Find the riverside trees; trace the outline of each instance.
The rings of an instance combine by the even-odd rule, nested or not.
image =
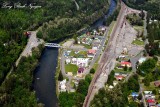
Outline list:
[[[38,32],[37,36],[46,40],[52,41],[53,40],[60,40],[65,38],[66,37],[70,37],[78,30],[86,24],[90,24],[92,23],[100,17],[107,11],[109,6],[108,1],[104,0],[100,0],[102,1],[100,2],[96,0],[78,1],[77,1],[80,7],[80,10],[78,11],[75,9],[76,7],[73,1],[59,0],[24,0],[20,3],[29,5],[31,3],[36,3],[36,5],[41,5],[42,7],[43,8],[33,9],[26,8],[20,9],[4,9],[0,8],[0,23],[1,21],[0,28],[0,56],[4,57],[0,57],[0,84],[5,78],[5,77],[11,68],[11,66],[14,66],[14,63],[23,49],[26,44],[27,40],[27,36],[23,35],[24,31],[29,30],[35,30],[45,22],[49,22],[49,24],[44,24],[43,28],[41,32]],[[7,0],[12,4],[17,2],[17,0]],[[64,19],[68,19],[65,22]],[[3,2],[1,1],[0,1],[1,4]]]
[[[23,106],[24,107],[30,107],[37,106],[37,102],[35,96],[35,91],[34,93],[32,85],[33,77],[33,73],[36,67],[38,62],[38,58],[39,58],[41,54],[42,48],[43,47],[39,46],[39,49],[33,49],[33,55],[28,57],[22,57],[22,60],[21,58],[20,63],[17,68],[14,69],[9,76],[8,76],[0,87],[0,106],[12,107],[16,106],[19,107]],[[39,54],[36,54],[37,53]]]
[[[94,96],[94,98],[91,102],[90,107],[124,107],[130,105],[129,101],[128,100],[128,96],[130,93],[131,92],[136,92],[134,91],[138,92],[139,90],[139,86],[140,88],[138,81],[138,77],[135,73],[133,76],[129,78],[128,82],[121,83],[117,84],[114,88],[110,90],[110,89],[103,88],[99,90],[98,94]]]

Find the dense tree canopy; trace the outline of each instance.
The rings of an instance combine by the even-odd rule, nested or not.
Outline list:
[[[128,95],[132,92],[139,92],[139,88],[138,77],[135,73],[133,76],[131,76],[127,82],[117,84],[113,89],[107,89],[103,88],[99,90],[98,94],[94,96],[94,98],[91,102],[90,107],[126,107],[130,105],[136,105],[132,103],[129,103],[128,99]]]
[[[38,62],[38,58],[39,58],[41,54],[42,48],[43,47],[39,46],[39,49],[33,49],[33,55],[28,57],[22,57],[22,59],[20,61],[21,64],[15,69],[14,70],[9,76],[8,74],[8,76],[0,87],[0,106],[4,107],[16,107],[14,106],[21,107],[30,107],[37,106],[37,102],[35,97],[35,93],[32,89],[33,73],[36,67]]]
[[[0,8],[0,23],[1,21],[0,28],[0,56],[4,56],[0,58],[0,83],[4,80],[6,75],[9,71],[11,68],[11,66],[14,66],[16,60],[26,44],[27,40],[27,38],[23,33],[28,30],[36,30],[38,27],[43,25],[42,30],[39,31],[37,35],[40,38],[42,38],[49,41],[65,39],[66,37],[70,37],[78,30],[82,27],[83,27],[87,24],[91,24],[92,23],[99,18],[106,12],[107,12],[109,5],[108,0],[100,0],[102,1],[93,0],[77,1],[78,4],[80,8],[78,11],[76,8],[75,2],[71,0],[20,0],[22,1],[17,0],[0,0],[0,4],[2,4],[6,1],[10,4],[7,5],[12,5],[20,1],[21,5],[27,4],[27,8],[18,9],[14,8],[8,9]],[[31,9],[28,7],[30,3],[36,3],[33,5],[39,5],[43,7],[36,9]]]

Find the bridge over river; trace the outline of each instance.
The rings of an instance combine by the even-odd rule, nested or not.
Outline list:
[[[59,48],[62,47],[58,44],[54,43],[45,43],[45,46],[48,47],[54,47]]]

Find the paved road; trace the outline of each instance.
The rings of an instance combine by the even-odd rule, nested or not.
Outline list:
[[[128,8],[122,1],[121,5],[121,9],[119,14],[117,20],[115,27],[114,27],[110,37],[109,41],[107,45],[107,47],[102,57],[102,60],[100,61],[100,65],[89,87],[88,93],[86,97],[84,102],[83,107],[89,107],[90,102],[93,98],[96,93],[97,93],[100,88],[104,87],[104,83],[107,81],[108,75],[109,75],[111,70],[114,69],[115,65],[115,60],[117,55],[115,54],[117,54],[116,50],[116,46],[119,36],[123,36],[125,31],[125,15],[135,12],[138,13],[140,12],[138,10],[134,10],[130,8]]]
[[[36,36],[37,31],[31,31],[31,34],[28,40],[28,42],[25,48],[19,57],[16,62],[16,65],[17,67],[22,56],[27,56],[32,55],[32,48],[35,47],[36,47],[40,44],[44,43],[44,41],[40,39],[39,40]]]
[[[133,57],[130,59],[132,67],[132,71],[135,72],[136,72],[136,64],[139,59],[143,56],[143,52],[142,52],[137,55],[138,56]]]

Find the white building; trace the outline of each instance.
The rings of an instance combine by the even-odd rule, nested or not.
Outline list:
[[[62,92],[66,92],[66,79],[62,80],[64,81],[60,81],[59,85],[60,84],[59,88],[61,93]]]
[[[71,64],[75,64],[80,67],[87,67],[88,66],[89,58],[72,58],[71,63]]]
[[[66,59],[66,64],[67,64],[71,63],[71,59],[69,58]]]
[[[142,64],[145,60],[146,62],[146,58],[144,57],[142,57],[138,60],[139,64]]]

